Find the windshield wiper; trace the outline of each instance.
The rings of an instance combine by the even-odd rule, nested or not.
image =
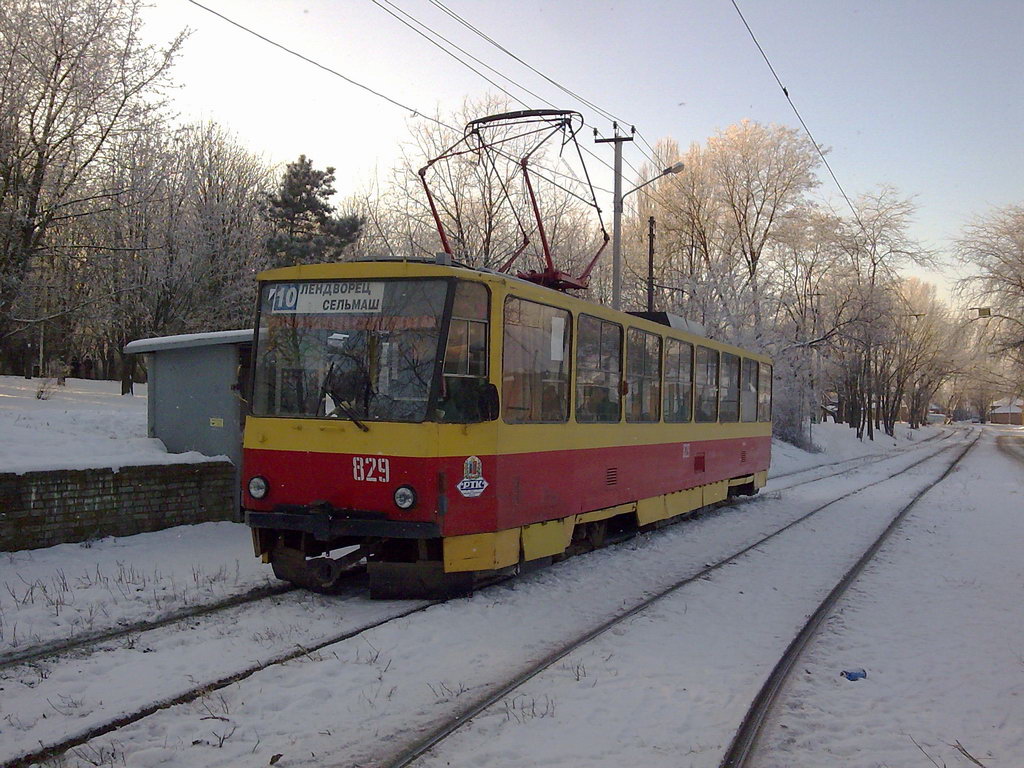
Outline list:
[[[333,375],[335,364],[333,360],[320,388],[320,400],[322,401],[327,395],[331,396],[332,401],[335,405],[334,409],[328,414],[325,407],[325,417],[329,418],[336,416],[339,412],[343,414],[357,426],[362,432],[369,432],[369,427],[358,418],[350,405],[336,395],[330,390],[329,383]]]
[[[335,415],[340,411],[342,413],[364,432],[369,432],[369,427],[358,418],[350,406],[343,401],[336,402],[336,407],[326,416],[331,417]]]

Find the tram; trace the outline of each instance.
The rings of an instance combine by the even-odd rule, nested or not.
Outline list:
[[[316,590],[332,590],[349,566],[366,559],[371,597],[448,596],[469,592],[478,581],[601,543],[612,532],[651,526],[737,494],[755,493],[765,484],[770,461],[772,367],[769,358],[692,333],[668,315],[640,316],[613,310],[508,274],[461,267],[444,258],[434,261],[376,261],[307,265],[272,270],[260,274],[250,409],[244,432],[243,505],[256,553],[283,579]]]

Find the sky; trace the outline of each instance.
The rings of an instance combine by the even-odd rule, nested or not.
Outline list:
[[[889,184],[919,207],[911,234],[942,257],[951,256],[952,241],[971,218],[1022,200],[1024,100],[1024,0],[843,2],[818,0],[736,1],[818,143],[828,148],[832,168],[850,198]],[[192,31],[175,69],[174,103],[182,119],[213,119],[234,131],[245,146],[280,164],[306,154],[318,167],[335,166],[339,196],[361,192],[396,165],[400,146],[423,120],[416,112],[447,115],[497,89],[387,13],[385,0],[202,0],[209,8],[401,103],[400,108],[247,33],[186,0],[157,0],[146,13],[148,38],[164,42],[186,27]],[[638,0],[629,3],[574,0],[444,0],[451,9],[541,72],[634,127],[652,144],[667,136],[686,146],[744,119],[799,127],[799,123],[730,0]],[[610,135],[611,121],[564,93],[459,24],[429,0],[390,0],[392,4],[558,107],[580,110],[589,124]],[[823,169],[819,198],[848,213],[839,190]],[[626,161],[639,169],[646,147],[639,141],[626,146]],[[491,75],[532,108],[548,105]],[[593,161],[596,184],[611,187],[610,172]],[[955,268],[925,276],[949,287]],[[611,162],[610,144],[589,147]]]

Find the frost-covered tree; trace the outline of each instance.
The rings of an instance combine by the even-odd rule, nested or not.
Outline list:
[[[6,0],[0,7],[0,340],[70,309],[57,303],[47,289],[24,291],[26,282],[39,284],[36,273],[41,264],[52,268],[59,260],[79,258],[72,247],[57,248],[52,236],[55,229],[105,208],[109,200],[124,190],[94,183],[95,172],[114,141],[154,123],[160,113],[162,88],[184,36],[180,34],[162,49],[145,45],[140,38],[142,0]]]
[[[276,192],[269,196],[265,217],[273,229],[267,241],[267,249],[273,266],[288,266],[341,260],[345,249],[358,239],[364,220],[356,215],[338,214],[329,199],[334,195],[335,169],[331,167],[321,170],[314,168],[311,160],[301,154],[297,161],[287,165]]]
[[[119,188],[121,193],[108,199],[105,208],[56,231],[58,245],[75,243],[77,258],[48,273],[48,281],[76,303],[77,311],[67,314],[54,329],[67,329],[57,337],[69,348],[61,355],[97,358],[108,376],[119,370],[128,389],[136,359],[122,354],[124,344],[140,337],[244,327],[251,321],[255,272],[266,265],[263,247],[268,233],[259,215],[273,179],[267,163],[241,146],[224,128],[207,123],[177,129],[139,132],[114,141],[94,182],[104,188]]]
[[[1024,205],[1017,204],[997,209],[977,218],[966,228],[957,242],[957,252],[962,261],[975,271],[960,284],[961,295],[971,303],[990,310],[991,319],[986,321],[1000,349],[1013,355],[1016,360],[1024,363]]]

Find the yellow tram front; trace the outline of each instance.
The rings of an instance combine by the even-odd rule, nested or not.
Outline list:
[[[483,472],[484,461],[493,461],[498,398],[496,385],[490,381],[490,293],[484,281],[464,279],[475,272],[416,262],[358,262],[279,269],[261,275],[251,406],[244,437],[244,504],[258,554],[272,562],[279,577],[314,588],[331,588],[346,563],[369,556],[374,582],[437,579],[443,570],[442,536],[494,530],[494,491]],[[361,547],[345,560],[318,556],[352,544]],[[387,563],[386,578],[378,572]]]

